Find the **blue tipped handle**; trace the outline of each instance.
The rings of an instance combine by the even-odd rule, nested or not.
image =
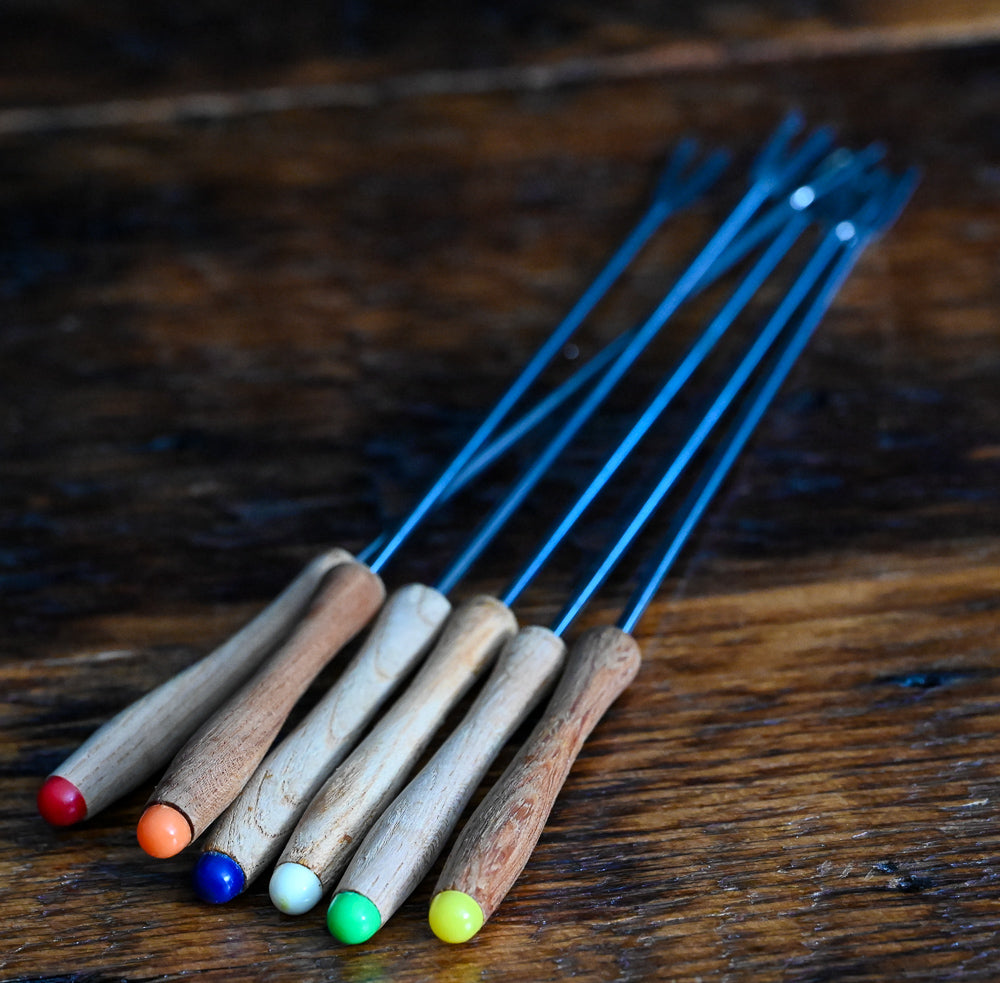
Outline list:
[[[194,868],[192,878],[195,892],[200,899],[208,903],[215,904],[225,903],[234,899],[242,892],[245,886],[245,875],[240,865],[228,855],[213,851],[207,851],[200,856]]]

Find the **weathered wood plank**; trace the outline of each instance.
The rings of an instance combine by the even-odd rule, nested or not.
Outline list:
[[[1000,766],[997,599],[1000,582],[1000,404],[997,399],[1000,226],[995,131],[996,51],[858,57],[583,85],[551,92],[434,96],[363,109],[294,112],[214,123],[6,137],[0,157],[0,291],[5,315],[0,335],[0,769],[6,793],[0,807],[0,979],[529,979],[994,980],[997,972],[996,790]],[[196,904],[188,884],[190,856],[154,863],[134,843],[146,787],[78,829],[50,831],[33,814],[39,780],[108,715],[224,638],[274,595],[320,546],[359,547],[421,487],[580,288],[627,223],[665,150],[686,131],[749,153],[787,106],[790,92],[812,120],[835,120],[851,144],[885,136],[895,163],[921,163],[925,180],[902,222],[861,264],[637,635],[645,665],[585,747],[528,869],[482,934],[466,948],[446,948],[431,937],[424,916],[435,871],[380,935],[360,949],[337,949],[317,919],[285,920],[269,906],[263,886],[220,910]],[[653,249],[633,279],[633,299],[610,304],[592,340],[627,325],[736,190],[729,182]],[[502,469],[433,529],[386,581],[434,576],[510,474]],[[602,510],[518,608],[524,621],[549,619],[609,523]],[[462,589],[468,593],[501,585],[551,517],[535,507]],[[611,582],[579,627],[612,618],[628,590],[624,576]],[[639,374],[640,386],[659,378],[670,343]],[[583,475],[593,460],[582,452],[571,471]],[[613,405],[608,428],[630,408]]]
[[[995,0],[950,0],[940,3],[906,0],[827,0],[799,5],[780,0],[734,3],[721,0],[653,6],[642,2],[539,5],[489,2],[466,4],[458,17],[449,5],[358,2],[318,6],[305,0],[285,4],[279,17],[269,8],[228,2],[147,4],[140,9],[112,4],[96,9],[76,0],[49,5],[13,4],[0,13],[0,107],[0,133],[26,130],[208,119],[310,106],[353,106],[443,92],[529,91],[572,84],[866,54],[965,47],[995,42],[1000,34],[1000,4]]]

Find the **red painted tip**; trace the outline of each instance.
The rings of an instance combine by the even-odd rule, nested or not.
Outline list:
[[[83,795],[74,784],[56,774],[47,778],[39,790],[37,797],[37,807],[42,817],[52,825],[61,826],[71,825],[85,818],[87,809]]]

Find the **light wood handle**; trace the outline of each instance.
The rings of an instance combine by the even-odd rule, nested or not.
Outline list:
[[[357,740],[361,732],[401,680],[425,656],[451,610],[450,602],[436,589],[414,583],[395,592],[387,600],[350,665],[299,725],[266,756],[238,797],[211,828],[202,849],[221,852],[236,861],[244,874],[244,889],[275,859],[307,805]]]
[[[434,893],[456,890],[474,899],[481,909],[484,921],[492,915],[528,861],[572,765],[587,737],[611,704],[635,677],[640,663],[640,651],[634,639],[616,628],[605,627],[586,632],[571,651],[568,667],[542,717],[524,745],[466,824],[443,868]]]
[[[433,652],[411,685],[346,761],[337,769],[306,810],[279,859],[279,863],[297,863],[313,871],[325,889],[336,880],[364,834],[400,787],[448,712],[493,659],[503,643],[517,631],[512,611],[493,597],[479,596],[461,605],[449,619]]]
[[[234,799],[262,759],[297,700],[332,657],[371,620],[385,597],[381,580],[365,566],[352,561],[335,567],[300,625],[283,647],[191,738],[174,759],[149,801],[173,806],[187,818],[194,838],[200,835]]]
[[[230,639],[197,662],[137,700],[99,728],[85,743],[59,766],[53,774],[71,782],[81,792],[86,804],[86,817],[91,817],[145,780],[167,764],[193,732],[235,691],[290,632],[330,570],[354,558],[345,550],[335,548],[313,559],[277,598]]]
[[[491,675],[464,719],[421,771],[394,800],[370,830],[338,886],[337,891],[354,891],[375,904],[383,925],[429,871],[471,797],[502,746],[552,685],[562,666],[566,649],[561,639],[546,628],[531,626],[522,629],[504,648]]]

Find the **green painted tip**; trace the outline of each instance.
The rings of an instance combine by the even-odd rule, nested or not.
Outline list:
[[[344,891],[335,895],[330,904],[327,914],[327,925],[331,934],[341,942],[349,945],[360,944],[370,939],[381,928],[381,917],[375,904],[361,894],[351,891]]]

